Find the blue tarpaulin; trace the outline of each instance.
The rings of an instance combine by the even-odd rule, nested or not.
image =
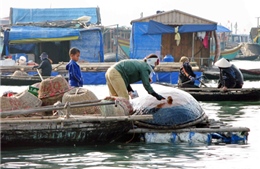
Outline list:
[[[174,33],[175,31],[175,27],[177,27],[178,26],[173,27],[173,26],[166,25],[162,23],[151,20],[148,23],[148,27],[146,31],[145,30],[145,34],[159,34]],[[188,24],[184,25],[180,25],[178,29],[178,32],[181,33],[198,32],[212,31],[217,29],[217,25],[215,24]]]
[[[76,20],[74,19],[76,19],[83,16],[90,16],[91,18],[90,23],[95,24],[100,24],[101,22],[99,11],[99,8],[44,8],[40,9],[38,8],[32,9],[14,8],[10,8],[10,14],[11,24],[22,23],[27,23],[53,21]]]
[[[10,31],[8,40],[10,43],[15,42],[15,43],[34,42],[40,42],[45,40],[43,39],[48,39],[45,41],[59,41],[57,39],[58,37],[61,41],[63,37],[65,41],[66,40],[70,39],[70,37],[76,37],[78,38],[80,34],[79,31],[80,30],[69,28],[48,28],[44,27],[28,26],[12,26]]]
[[[161,35],[145,35],[146,32],[148,27],[148,22],[136,22],[132,24],[132,29],[130,41],[130,58],[133,59],[142,59],[146,56],[152,53],[157,53],[155,54],[160,55],[161,47]]]
[[[102,62],[104,61],[103,42],[102,33],[100,28],[94,28],[92,29],[81,30],[80,33],[80,38],[77,40],[73,40],[69,43],[71,43],[71,47],[76,47],[81,51],[80,58],[82,60],[90,62]]]
[[[217,29],[216,32],[230,32],[232,31],[227,28],[221,25],[217,25]]]

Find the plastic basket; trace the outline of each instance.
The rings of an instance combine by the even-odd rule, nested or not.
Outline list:
[[[28,92],[29,92],[37,97],[38,97],[38,90],[40,89],[32,86],[29,86],[29,88]]]

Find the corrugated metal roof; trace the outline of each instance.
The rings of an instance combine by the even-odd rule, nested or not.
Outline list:
[[[131,25],[134,22],[149,22],[149,20],[152,20],[163,23],[163,24],[172,25],[176,25],[195,24],[217,24],[217,22],[211,21],[197,16],[186,13],[182,11],[176,10],[170,10],[172,11],[168,11],[161,13],[137,19],[131,21]]]

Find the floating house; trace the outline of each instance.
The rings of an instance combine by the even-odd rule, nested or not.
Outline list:
[[[11,55],[16,59],[25,54],[28,59],[36,62],[40,61],[38,56],[43,52],[47,52],[53,63],[65,62],[69,61],[69,57],[68,52],[71,47],[76,47],[80,49],[81,53],[81,62],[104,62],[103,42],[101,28],[98,27],[101,23],[99,8],[54,8],[32,9],[10,8],[10,26],[4,28],[4,47],[2,55]]]
[[[161,60],[163,60],[163,57],[170,54],[174,57],[174,61],[178,62],[180,58],[184,55],[188,57],[193,61],[195,61],[200,65],[204,65],[210,57],[210,38],[214,36],[214,34],[217,29],[217,23],[200,17],[196,16],[177,10],[173,10],[164,12],[149,16],[137,19],[131,21],[132,27],[132,36],[130,44],[130,58],[139,58],[144,56],[150,53],[155,53],[161,56]]]

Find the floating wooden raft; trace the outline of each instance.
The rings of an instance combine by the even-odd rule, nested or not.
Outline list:
[[[116,63],[117,62],[110,62],[90,63],[85,62],[87,63],[82,62],[84,63],[79,63],[82,72],[105,72],[108,68]],[[155,71],[158,72],[174,72],[174,71],[178,72],[181,65],[181,63],[179,62],[162,62],[157,66],[155,67]],[[25,71],[26,72],[31,72],[36,70],[32,70],[32,66],[24,66],[20,65],[22,66],[1,66],[0,68],[1,72],[13,72],[17,70]],[[66,64],[68,63],[63,62],[62,63],[56,64],[52,64],[53,71],[56,71],[62,73],[67,72],[66,68]],[[197,66],[196,62],[191,62],[192,67],[194,71],[199,71],[199,67]]]

